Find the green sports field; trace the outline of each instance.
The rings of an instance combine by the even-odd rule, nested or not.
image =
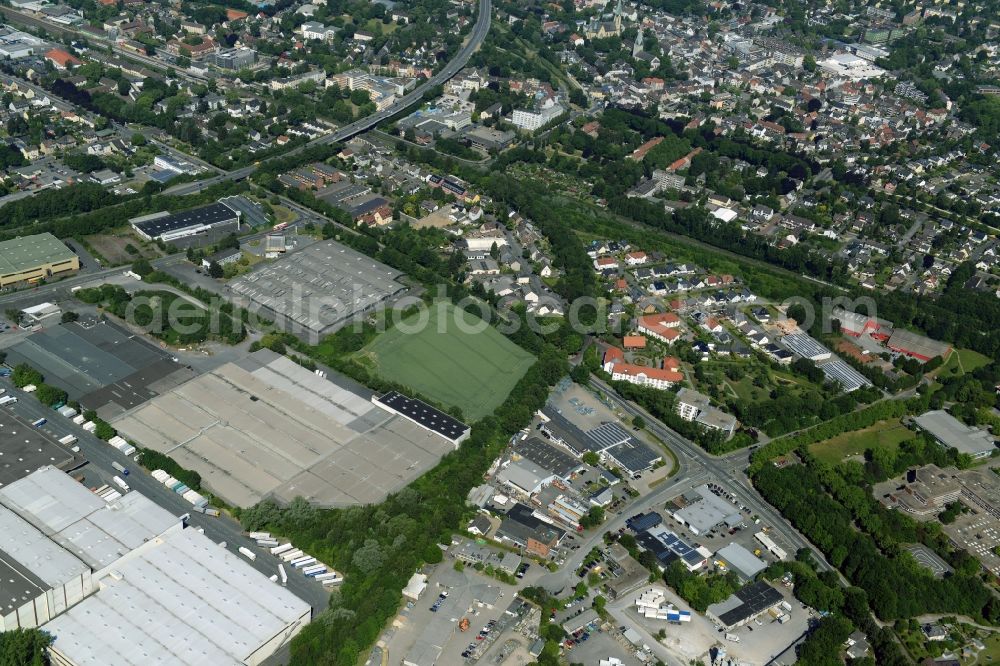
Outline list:
[[[431,306],[426,326],[416,326],[423,313],[414,315],[382,334],[355,355],[361,363],[371,364],[382,378],[410,388],[446,406],[459,406],[466,421],[474,421],[490,413],[505,400],[511,390],[536,360],[534,356],[511,342],[491,326],[484,326],[482,320],[448,305],[443,307]]]

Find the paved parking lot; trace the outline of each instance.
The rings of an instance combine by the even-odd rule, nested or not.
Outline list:
[[[538,625],[537,615],[532,622],[505,612],[516,600],[518,586],[533,584],[543,573],[543,568],[534,563],[517,586],[509,585],[478,572],[471,565],[458,572],[454,567],[454,559],[447,555],[442,563],[428,571],[428,587],[418,601],[406,604],[384,637],[389,663],[399,663],[407,657],[448,666],[461,666],[473,663],[488,664],[526,664],[534,660],[527,654]],[[465,633],[459,630],[461,618],[469,619],[469,628]],[[481,641],[476,636],[492,622],[496,622]],[[473,654],[468,658],[461,656],[471,645]],[[525,625],[525,633],[520,633],[518,625]],[[436,612],[430,609],[440,600]],[[505,656],[498,662],[494,660],[501,654]],[[446,599],[439,598],[441,593],[447,593]]]

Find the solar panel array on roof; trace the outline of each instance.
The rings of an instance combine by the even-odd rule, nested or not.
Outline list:
[[[846,392],[851,392],[859,388],[873,385],[870,380],[841,359],[837,358],[819,366],[828,380],[838,382]]]
[[[607,449],[606,453],[620,466],[632,474],[642,472],[651,468],[662,457],[651,448],[640,442],[630,440]]]
[[[544,469],[560,477],[567,478],[570,473],[579,466],[577,460],[572,456],[536,437],[532,437],[518,442],[513,447],[515,452]]]
[[[668,548],[679,557],[689,563],[694,564],[703,559],[696,549],[682,540],[674,532],[664,531],[654,535]]]
[[[191,228],[206,228],[222,224],[232,223],[238,220],[237,213],[224,204],[217,202],[212,204],[194,209],[143,221],[137,221],[132,225],[140,232],[151,238],[157,238]]]
[[[784,336],[781,341],[790,351],[802,357],[817,361],[829,358],[833,354],[830,350],[809,335],[802,333]]]
[[[748,585],[736,592],[733,596],[717,605],[717,610],[724,611],[716,614],[720,622],[727,627],[732,627],[758,615],[781,602],[783,598],[779,591],[764,581],[759,581]],[[737,603],[733,604],[734,598]],[[709,608],[710,613],[713,608]]]
[[[599,446],[598,451],[603,451],[619,444],[625,443],[632,439],[631,434],[619,424],[614,422],[608,422],[586,432],[587,436]]]
[[[644,532],[657,526],[662,523],[662,518],[660,514],[656,512],[641,513],[626,520],[626,527],[637,533]]]
[[[458,441],[471,429],[467,425],[420,400],[407,397],[396,391],[392,391],[376,399],[377,402],[388,407],[393,411],[415,422],[419,425],[440,435],[454,442]]]

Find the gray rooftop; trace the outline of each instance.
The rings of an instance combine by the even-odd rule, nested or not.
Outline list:
[[[33,269],[41,265],[52,263],[53,264],[71,260],[77,256],[69,248],[49,232],[27,236],[0,242],[0,275],[6,275],[18,273]]]
[[[275,636],[292,634],[310,619],[311,607],[281,586],[270,583],[262,574],[194,529],[185,529],[166,536],[118,565],[113,572],[101,580],[101,590],[42,627],[55,636],[54,650],[77,664],[182,665],[209,664],[216,666],[241,664]]]
[[[44,374],[49,382],[67,391],[71,399],[78,399],[91,392],[124,379],[137,371],[170,356],[115,324],[107,321],[82,321],[53,326],[34,333],[8,350],[8,361],[12,364],[27,362]]]
[[[950,414],[943,410],[932,410],[914,418],[916,424],[931,434],[945,445],[956,449],[961,453],[969,454],[973,457],[987,455],[995,448],[995,443],[992,437],[984,431],[970,427],[959,421]]]
[[[102,569],[178,523],[178,518],[139,493],[129,493],[109,504],[63,472],[51,467],[45,467],[0,490],[0,504],[44,532],[47,537],[94,570]]]
[[[723,499],[713,494],[706,484],[696,489],[701,499],[676,511],[674,515],[699,533],[706,532],[725,520],[725,518],[734,512],[733,506]]]
[[[271,494],[283,502],[299,496],[328,507],[376,502],[412,481],[454,448],[448,440],[407,420],[376,407],[365,390],[336,375],[321,378],[290,360],[265,349],[180,385],[113,422],[120,433],[158,451],[167,452],[184,467],[200,472],[205,486],[234,505],[248,506]]]
[[[0,414],[0,487],[15,482],[41,467],[51,465],[67,470],[76,468],[85,463],[85,459],[69,450],[39,429],[31,427],[29,422],[18,417],[16,413],[3,410]]]
[[[288,254],[272,263],[262,264],[259,268],[231,283],[232,292],[269,311],[287,326],[296,326],[316,334],[329,332],[358,314],[369,310],[406,288],[397,280],[401,273],[343,245],[331,240],[313,244]]]
[[[747,549],[738,543],[729,543],[716,553],[716,558],[720,559],[725,562],[732,568],[736,569],[744,578],[751,579],[766,568],[766,564]]]

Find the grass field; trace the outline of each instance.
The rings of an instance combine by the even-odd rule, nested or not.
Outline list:
[[[362,363],[371,363],[382,378],[408,387],[444,405],[460,407],[466,420],[474,421],[490,413],[505,400],[512,389],[535,361],[534,356],[517,346],[492,327],[486,325],[479,319],[447,304],[443,309],[435,305],[429,309],[430,316],[426,325],[412,332],[423,313],[418,313],[379,336],[355,355]]]
[[[990,358],[973,350],[963,349],[959,349],[952,352],[945,363],[941,368],[939,372],[940,376],[945,377],[955,375],[960,375],[972,372],[977,369],[990,363]]]
[[[897,419],[892,419],[879,422],[865,429],[844,433],[828,440],[811,445],[809,449],[818,459],[830,464],[835,464],[850,456],[863,454],[865,450],[883,447],[888,447],[894,450],[903,442],[914,437],[914,433],[905,426]]]

